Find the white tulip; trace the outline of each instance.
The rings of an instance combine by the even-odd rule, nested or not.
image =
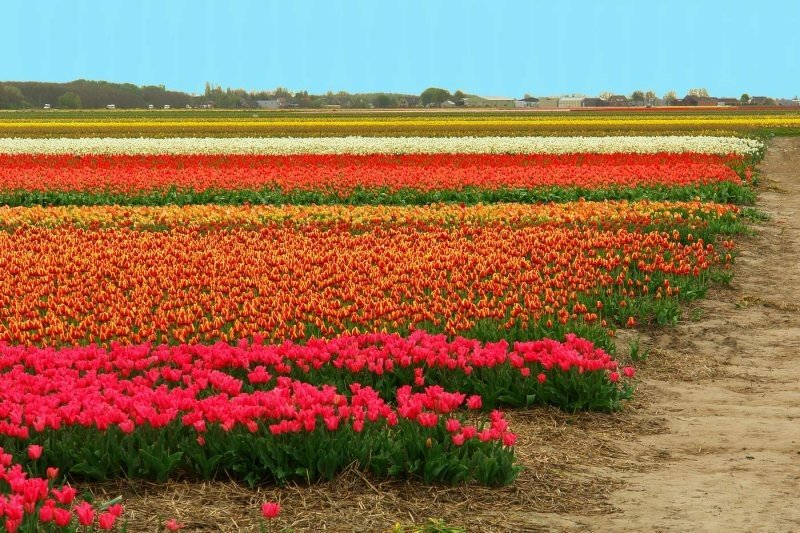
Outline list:
[[[733,137],[683,136],[642,137],[638,136],[601,137],[330,137],[308,138],[0,138],[0,154],[74,154],[78,155],[99,154],[111,155],[116,154],[241,154],[264,155],[321,154],[425,154],[450,153],[529,154],[604,153],[629,153],[690,152],[720,154],[736,153],[745,155],[757,153],[763,146],[759,140]]]

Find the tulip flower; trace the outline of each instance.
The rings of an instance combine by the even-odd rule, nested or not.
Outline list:
[[[281,508],[279,503],[273,502],[264,502],[261,507],[263,517],[267,519],[272,519],[278,516],[280,513]]]
[[[35,445],[31,444],[33,445],[29,445],[27,450],[28,456],[31,460],[38,460],[41,456],[43,452],[43,447],[40,445]]]
[[[93,507],[87,502],[82,502],[75,506],[74,511],[78,519],[79,524],[83,526],[89,526],[93,523],[95,515],[95,511]]]
[[[182,529],[183,529],[184,525],[175,519],[173,518],[174,519],[169,519],[165,521],[165,528],[170,531],[178,531]]]

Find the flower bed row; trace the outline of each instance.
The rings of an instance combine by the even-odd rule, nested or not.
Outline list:
[[[265,138],[252,137],[154,138],[143,137],[125,138],[104,137],[70,138],[37,138],[15,137],[0,138],[0,154],[142,155],[167,154],[224,154],[259,155],[328,154],[562,154],[582,153],[586,154],[637,153],[642,154],[691,152],[708,154],[757,156],[763,152],[765,146],[758,140],[734,137],[690,136],[536,137],[351,137],[287,137]]]
[[[222,373],[195,368],[170,387],[150,380],[147,374],[126,376],[125,372],[107,372],[64,368],[55,352],[49,352],[50,359],[8,368],[2,375],[0,430],[7,451],[22,457],[32,444],[43,447],[42,464],[53,465],[72,478],[101,480],[121,476],[164,481],[177,473],[207,479],[223,476],[236,477],[249,483],[328,480],[352,464],[381,477],[420,477],[425,483],[476,481],[488,485],[504,485],[512,482],[519,470],[514,464],[513,445],[516,439],[499,410],[475,421],[463,408],[480,408],[480,398],[432,386],[416,393],[408,386],[398,388],[390,404],[373,389],[353,382],[345,395],[329,384],[320,387],[281,376],[270,389],[238,393],[238,380]]]
[[[485,344],[473,339],[457,338],[449,342],[445,336],[416,331],[408,337],[390,334],[347,335],[327,340],[313,339],[304,344],[291,343],[265,344],[259,335],[251,342],[245,339],[235,344],[153,346],[149,344],[130,346],[113,345],[108,349],[95,346],[56,349],[0,345],[0,372],[8,372],[8,393],[15,397],[15,372],[30,372],[42,376],[45,384],[55,371],[74,377],[101,374],[120,375],[146,388],[163,385],[170,388],[198,383],[232,396],[272,387],[282,375],[317,385],[333,385],[344,391],[356,383],[373,388],[385,398],[392,397],[401,387],[433,385],[483,398],[484,409],[505,406],[554,405],[566,410],[615,410],[631,390],[620,381],[620,376],[633,377],[632,368],[621,369],[611,356],[588,341],[569,334],[563,343],[548,339],[515,343],[511,348],[506,341]],[[24,415],[28,425],[37,419],[36,406],[5,414],[16,419]],[[71,382],[69,388],[84,386]],[[35,379],[25,376],[26,384]],[[32,388],[39,391],[43,384]]]
[[[440,200],[475,202],[518,201],[530,203],[549,198],[561,200],[583,196],[609,198],[691,198],[740,203],[751,202],[753,193],[748,183],[751,172],[743,156],[689,153],[617,154],[503,155],[477,154],[337,155],[254,156],[250,155],[160,155],[140,156],[118,155],[0,155],[0,203],[8,205],[52,205],[237,203],[270,204],[296,203],[419,204]]]
[[[192,227],[150,231],[123,229],[87,229],[71,226],[18,228],[0,235],[0,341],[43,346],[119,342],[207,343],[236,340],[263,332],[272,340],[296,340],[354,332],[389,331],[404,334],[417,329],[489,340],[522,340],[561,336],[572,331],[609,347],[608,330],[642,320],[668,321],[677,314],[676,296],[695,297],[705,289],[707,270],[730,259],[694,235],[621,228],[605,230],[579,224],[555,226],[459,223],[445,226],[397,222],[368,229],[351,225],[284,224],[250,228],[236,227],[201,231]]]
[[[692,232],[696,235],[708,232],[711,237],[721,233],[735,232],[739,224],[740,209],[732,205],[695,201],[686,202],[626,201],[582,202],[532,204],[498,203],[467,206],[444,203],[421,206],[223,206],[211,204],[179,206],[110,206],[0,207],[0,230],[9,231],[22,227],[50,227],[73,226],[87,229],[190,230],[203,231],[240,228],[260,229],[265,226],[313,226],[323,230],[345,225],[356,232],[402,225],[424,228],[466,225],[479,226],[503,225],[512,228],[536,226],[590,226],[605,230],[622,229],[648,231],[654,230]]]
[[[589,133],[602,135],[637,134],[648,135],[681,134],[717,132],[721,134],[769,130],[778,132],[795,131],[800,127],[800,116],[796,113],[732,112],[670,112],[651,111],[646,113],[610,112],[599,114],[573,112],[567,113],[454,113],[450,115],[410,113],[355,114],[346,112],[334,114],[292,114],[269,112],[251,116],[252,112],[182,112],[174,114],[143,115],[135,112],[116,110],[113,114],[84,112],[70,116],[62,112],[55,115],[38,113],[26,116],[0,117],[0,136],[76,136],[97,135],[126,137],[159,136],[169,137],[238,136],[276,137],[295,136],[302,137],[363,135],[384,136],[446,136],[585,135]]]
[[[29,155],[0,156],[0,190],[102,191],[128,194],[167,189],[202,191],[210,190],[275,189],[287,192],[297,190],[324,190],[343,197],[358,188],[369,189],[378,188],[394,191],[403,189],[434,190],[458,190],[470,187],[490,189],[527,189],[547,187],[566,187],[597,188],[663,185],[678,186],[724,182],[741,184],[742,180],[729,165],[741,162],[741,157],[691,153],[675,154],[611,154],[521,155],[450,154],[388,156],[384,155],[212,156],[182,155],[134,156],[63,156]]]

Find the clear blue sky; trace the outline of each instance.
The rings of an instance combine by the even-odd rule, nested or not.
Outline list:
[[[68,81],[79,78],[162,85],[175,89],[202,93],[205,81],[236,88],[270,89],[280,85],[292,90],[369,92],[378,90],[417,93],[430,85],[479,94],[511,96],[611,91],[628,94],[636,89],[684,93],[691,87],[705,87],[716,96],[761,95],[792,97],[800,91],[800,0],[776,1],[646,0],[544,1],[400,0],[279,0],[2,0],[0,80]]]

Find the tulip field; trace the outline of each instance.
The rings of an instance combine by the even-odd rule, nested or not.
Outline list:
[[[425,484],[511,485],[522,469],[514,450],[518,439],[504,412],[546,406],[569,411],[617,411],[635,394],[636,369],[621,362],[614,341],[618,329],[672,324],[680,317],[681,302],[702,297],[712,279],[733,264],[736,235],[744,230],[745,206],[754,203],[755,164],[764,154],[764,141],[744,136],[750,127],[798,127],[795,115],[711,115],[544,117],[439,115],[253,118],[248,115],[162,119],[80,113],[55,119],[0,118],[0,509],[6,530],[121,529],[127,522],[123,501],[94,502],[73,489],[119,478],[156,481],[234,479],[251,486],[328,481],[352,466],[377,479],[402,478]],[[280,513],[280,504],[267,502],[261,510],[268,520]]]

